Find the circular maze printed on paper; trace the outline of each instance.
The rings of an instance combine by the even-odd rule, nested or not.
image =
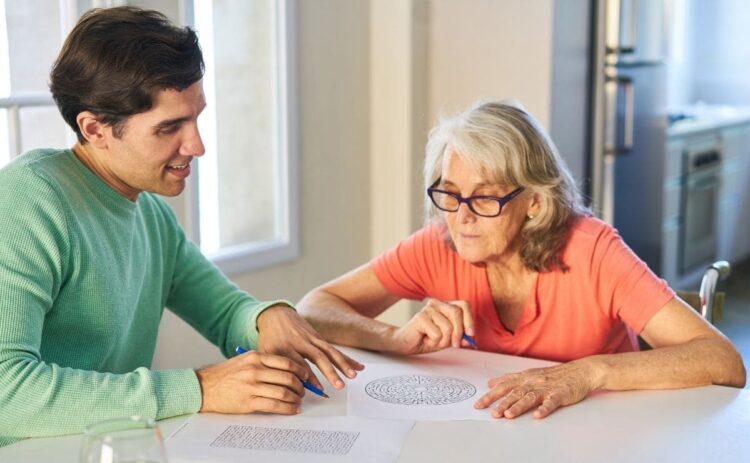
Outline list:
[[[365,392],[371,397],[377,400],[389,403],[403,405],[445,405],[460,402],[474,396],[477,389],[470,383],[456,378],[413,374],[381,378],[368,383],[365,388]]]

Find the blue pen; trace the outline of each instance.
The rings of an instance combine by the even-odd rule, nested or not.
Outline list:
[[[478,349],[478,348],[475,342],[472,337],[464,333],[462,336],[463,339],[468,343],[470,347],[474,349]]]
[[[302,380],[302,383],[305,388],[318,395],[325,398],[330,398],[325,392],[310,383],[306,381]],[[247,352],[247,350],[239,346],[237,346],[235,350],[238,354],[241,354]]]

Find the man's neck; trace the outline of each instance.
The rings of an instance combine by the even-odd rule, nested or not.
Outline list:
[[[81,163],[119,194],[133,202],[136,201],[139,193],[117,178],[117,177],[101,160],[102,156],[98,155],[96,148],[88,144],[76,143],[72,149],[73,153]]]

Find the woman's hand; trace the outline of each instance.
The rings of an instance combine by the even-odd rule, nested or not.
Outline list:
[[[488,384],[492,389],[481,397],[475,404],[475,408],[482,409],[487,408],[492,404],[497,401],[496,407],[491,411],[494,418],[514,418],[534,408],[533,418],[544,418],[560,407],[574,404],[584,399],[588,393],[597,388],[596,383],[596,371],[593,363],[584,358],[568,363],[557,365],[552,367],[531,369],[518,373],[508,374],[491,379]]]
[[[301,379],[306,379],[309,372],[295,362],[285,357],[249,352],[241,355],[196,371],[202,394],[201,412],[239,413],[265,412],[289,415],[299,413],[301,398],[304,393]]]
[[[349,378],[355,378],[356,371],[364,369],[363,365],[340,352],[319,335],[310,324],[289,307],[279,305],[264,310],[257,319],[259,335],[257,350],[262,353],[267,353],[285,356],[293,360],[307,370],[306,380],[322,389],[322,385],[304,359],[308,359],[317,366],[331,385],[338,389],[343,389],[344,383],[336,372],[337,368]]]
[[[451,346],[455,347],[468,346],[462,338],[464,334],[474,336],[474,324],[468,302],[464,301],[457,301],[443,302],[436,299],[430,299],[422,310],[415,315],[406,325],[393,331],[387,350],[395,353],[404,355],[428,353],[441,350]]]

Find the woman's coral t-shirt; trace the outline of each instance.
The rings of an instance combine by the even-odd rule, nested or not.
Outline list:
[[[568,361],[595,354],[623,352],[637,350],[634,333],[640,333],[652,316],[674,296],[674,292],[645,265],[627,246],[613,227],[595,218],[583,217],[574,222],[562,254],[562,260],[568,267],[567,271],[539,272],[535,286],[527,298],[516,330],[512,334],[500,323],[491,294],[486,269],[463,260],[443,239],[442,226],[435,224],[421,229],[384,254],[372,260],[370,265],[379,280],[389,292],[398,297],[416,300],[435,298],[443,301],[464,300],[469,302],[475,322],[475,341],[481,350],[559,361]]]

